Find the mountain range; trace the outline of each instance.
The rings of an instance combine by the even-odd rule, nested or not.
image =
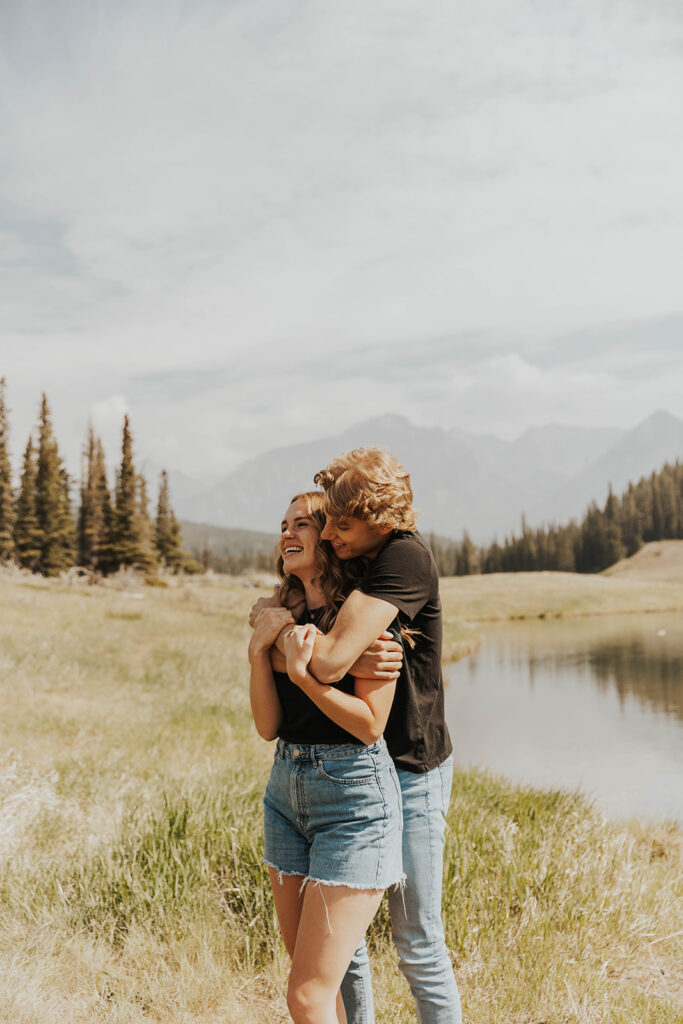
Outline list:
[[[582,515],[590,501],[604,502],[610,483],[617,494],[635,480],[683,456],[683,419],[659,410],[631,430],[576,428],[551,424],[541,428],[531,428],[511,443],[491,436],[416,426],[400,415],[386,415],[361,422],[337,435],[266,452],[250,459],[222,479],[205,485],[178,474],[170,474],[176,513],[185,520],[274,533],[292,494],[313,488],[313,475],[335,455],[359,446],[387,447],[410,471],[422,532],[434,531],[446,537],[459,537],[465,529],[476,543],[485,543],[520,529],[522,514],[531,526],[552,522],[562,523]]]

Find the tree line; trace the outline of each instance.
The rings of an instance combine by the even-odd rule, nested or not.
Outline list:
[[[161,471],[155,517],[150,516],[147,480],[135,468],[129,416],[124,417],[120,465],[117,469],[113,491],[109,489],[104,448],[90,425],[84,449],[78,506],[74,511],[72,499],[74,483],[59,452],[46,395],[42,395],[36,433],[29,436],[24,452],[18,489],[13,488],[9,448],[9,420],[6,399],[6,383],[4,377],[0,381],[0,561],[11,562],[46,576],[55,576],[75,565],[105,576],[127,566],[149,573],[163,565],[175,572],[201,570],[201,566],[182,549],[181,531],[170,502],[168,475],[165,470]]]
[[[84,448],[78,507],[74,515],[72,496],[74,483],[59,452],[46,395],[42,396],[36,433],[30,435],[24,452],[18,489],[14,490],[9,456],[8,417],[5,378],[0,380],[0,561],[11,562],[51,577],[76,565],[104,575],[129,566],[149,573],[163,565],[176,572],[196,572],[206,568],[233,573],[255,568],[272,569],[274,555],[262,550],[213,551],[208,537],[195,545],[197,558],[182,550],[181,529],[171,506],[167,472],[161,471],[155,517],[150,516],[147,480],[135,468],[129,416],[124,418],[120,461],[113,489],[109,489],[104,448],[90,425]],[[486,573],[552,570],[593,574],[636,552],[646,542],[667,539],[683,539],[683,464],[678,460],[630,485],[619,497],[610,488],[604,507],[592,502],[582,520],[531,529],[522,517],[521,532],[485,546],[476,546],[465,531],[460,541],[429,536],[440,576]]]
[[[461,540],[449,542],[432,537],[432,546],[440,575],[447,575],[550,570],[583,573],[597,573],[625,557],[634,555],[646,542],[671,539],[683,539],[683,464],[678,460],[632,484],[618,497],[610,487],[604,507],[592,502],[581,521],[572,520],[565,526],[551,525],[531,530],[523,516],[520,533],[506,538],[502,544],[495,541],[487,546],[476,546],[465,531]]]

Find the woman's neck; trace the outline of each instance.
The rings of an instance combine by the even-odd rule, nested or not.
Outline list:
[[[325,601],[323,593],[317,583],[317,577],[312,576],[308,577],[300,576],[299,579],[304,589],[306,606],[309,609],[313,609],[318,608],[324,605]]]

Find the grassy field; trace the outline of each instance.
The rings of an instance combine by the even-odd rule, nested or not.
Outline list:
[[[247,691],[246,612],[258,591],[238,582],[195,578],[170,588],[139,587],[132,579],[126,588],[80,587],[7,574],[0,576],[0,1019],[3,1024],[263,1024],[288,1019],[282,994],[287,968],[260,859],[260,804],[273,748],[257,738],[250,721]],[[467,1020],[473,1024],[673,1023],[683,1021],[680,864],[681,832],[673,826],[608,825],[577,795],[521,789],[481,773],[457,774],[446,855],[445,919]],[[480,581],[445,581],[446,646],[452,656],[472,645],[472,633],[459,622],[511,607],[513,616],[535,610],[575,614],[580,604],[565,582],[493,577],[487,598]],[[415,1016],[387,937],[387,920],[381,911],[371,931],[379,1024],[408,1024]],[[674,593],[660,587],[658,599],[668,607]]]
[[[647,612],[683,609],[683,579],[659,581],[625,573],[613,576],[602,575],[584,575],[554,572],[498,574],[450,578],[440,581],[444,608],[449,616],[470,622],[533,618],[550,618],[587,615]]]
[[[637,580],[655,580],[661,582],[683,582],[683,540],[670,540],[646,543],[633,557],[623,559],[604,571],[604,575],[610,577],[615,576]]]

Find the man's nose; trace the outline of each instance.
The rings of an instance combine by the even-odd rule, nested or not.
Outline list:
[[[326,540],[330,540],[333,533],[330,522],[327,519],[325,525],[321,533],[321,538]]]

